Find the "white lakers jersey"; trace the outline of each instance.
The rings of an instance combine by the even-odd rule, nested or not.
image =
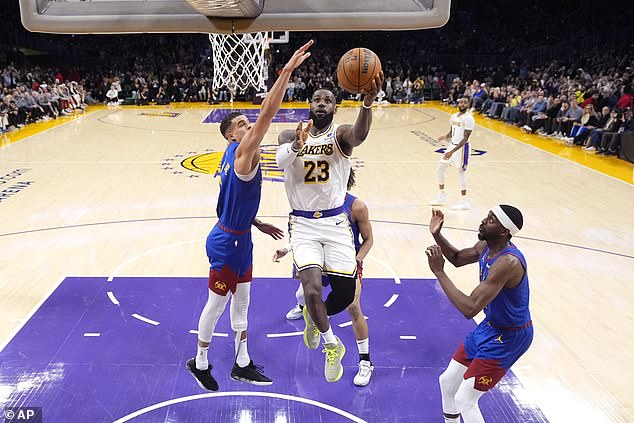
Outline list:
[[[457,145],[461,142],[464,137],[465,130],[473,130],[475,126],[475,121],[471,113],[467,112],[461,115],[457,112],[452,115],[450,119],[451,128],[452,134],[451,140],[452,144]]]
[[[345,199],[346,189],[351,167],[348,156],[341,151],[336,135],[337,124],[332,123],[327,130],[316,136],[310,135],[305,144],[291,165],[285,169],[284,178],[284,183],[291,208],[296,210],[313,211],[321,211],[336,208],[343,205]]]

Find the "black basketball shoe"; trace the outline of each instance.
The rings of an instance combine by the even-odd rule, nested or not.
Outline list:
[[[246,367],[239,367],[237,363],[234,364],[231,374],[231,378],[235,380],[249,383],[260,386],[266,386],[270,385],[274,382],[262,373],[262,366],[254,365],[252,359]]]
[[[196,361],[194,357],[186,362],[186,366],[188,370],[193,376],[198,384],[201,388],[210,391],[216,391],[220,388],[215,378],[210,374],[213,367],[210,363],[206,370],[200,370],[196,368]]]

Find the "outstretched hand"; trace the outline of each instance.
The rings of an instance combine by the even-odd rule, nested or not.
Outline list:
[[[444,215],[441,210],[436,209],[432,209],[432,215],[429,226],[430,231],[434,236],[440,234],[444,221]]]
[[[288,250],[287,248],[283,248],[276,250],[276,251],[273,256],[273,262],[279,262],[280,259],[287,255],[289,251]]]
[[[313,123],[312,119],[307,122],[305,127],[303,127],[303,122],[300,121],[296,129],[296,136],[294,141],[292,147],[295,151],[300,151],[303,147],[310,133],[311,128]]]
[[[384,74],[381,70],[375,77],[372,81],[371,88],[368,90],[362,90],[362,94],[365,94],[364,100],[364,104],[369,107],[372,103],[380,91],[384,81]],[[365,101],[366,98],[371,101]],[[369,102],[371,104],[366,104]]]
[[[427,256],[430,269],[434,274],[437,274],[444,271],[444,264],[445,260],[442,254],[441,248],[437,245],[433,245],[428,247],[425,251]]]
[[[256,227],[262,232],[269,235],[273,238],[277,240],[282,239],[284,236],[284,232],[280,229],[273,225],[269,223],[260,222]]]
[[[311,53],[307,51],[310,46],[314,43],[314,40],[310,40],[305,44],[297,50],[295,51],[293,55],[287,63],[284,69],[291,71],[295,69],[303,63],[307,58],[311,56]]]

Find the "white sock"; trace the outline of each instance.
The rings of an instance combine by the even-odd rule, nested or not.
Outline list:
[[[303,288],[302,284],[300,283],[298,288],[296,292],[296,298],[298,302],[299,305],[303,308],[305,305],[305,300]]]
[[[474,388],[474,379],[473,377],[466,380],[463,380],[455,396],[455,401],[456,407],[461,413],[464,423],[485,423],[484,419],[478,406],[478,400],[485,393]]]
[[[359,340],[355,341],[357,342],[358,350],[359,354],[369,354],[369,338],[367,338],[363,340]]]
[[[463,380],[463,376],[467,369],[467,367],[452,359],[447,368],[439,377],[439,383],[441,392],[442,408],[445,415],[445,423],[459,423],[460,419],[460,410],[456,404],[455,397],[457,392],[460,387]],[[448,418],[447,415],[456,415],[457,417]]]
[[[239,367],[246,367],[250,362],[250,357],[248,353],[247,343],[247,339],[241,340],[240,339],[241,334],[237,333],[235,338],[236,362]]]
[[[439,192],[439,197],[443,197],[445,196],[445,192],[444,189],[440,189]]]
[[[198,346],[197,348],[196,361],[196,368],[199,370],[205,370],[207,369],[209,365],[208,360],[208,351],[209,347],[204,347]]]
[[[332,330],[332,327],[328,327],[330,328],[325,332],[321,334],[325,344],[336,344],[337,340]]]

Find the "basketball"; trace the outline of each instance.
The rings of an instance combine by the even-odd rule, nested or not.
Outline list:
[[[377,55],[369,49],[365,48],[353,48],[344,54],[339,61],[337,69],[337,76],[340,87],[349,92],[354,93],[361,93],[362,90],[370,90],[372,86],[372,81],[377,74],[381,72],[381,62]]]

